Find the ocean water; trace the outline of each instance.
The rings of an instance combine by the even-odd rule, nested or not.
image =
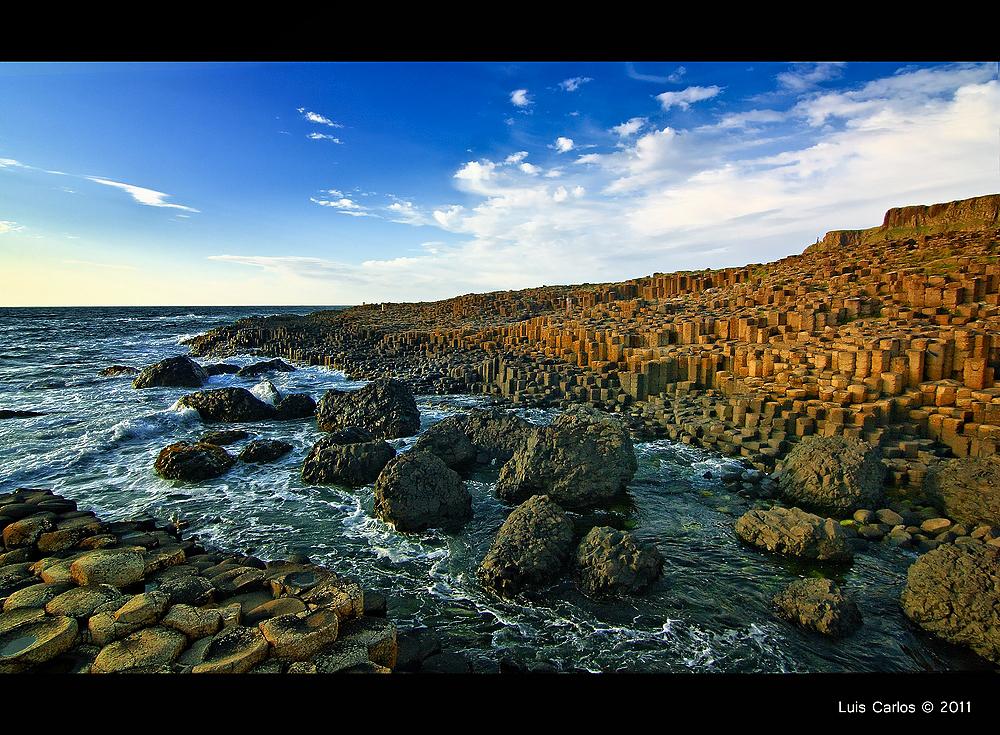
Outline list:
[[[275,558],[299,551],[389,597],[389,616],[403,629],[431,627],[447,650],[464,654],[479,671],[495,670],[501,657],[573,671],[740,672],[912,671],[989,669],[989,664],[962,650],[930,639],[910,626],[899,610],[898,597],[915,553],[872,545],[847,568],[804,564],[746,548],[731,529],[748,504],[703,473],[721,468],[721,460],[699,449],[664,441],[637,444],[639,469],[622,512],[639,539],[656,543],[666,559],[662,578],[644,595],[615,602],[596,602],[580,594],[569,579],[516,601],[502,600],[480,588],[474,572],[509,509],[494,498],[495,469],[484,469],[469,480],[475,518],[459,533],[399,534],[372,516],[373,489],[304,486],[299,473],[303,458],[320,435],[313,420],[236,425],[260,437],[285,439],[296,448],[273,465],[238,465],[222,478],[195,484],[164,481],[153,472],[153,462],[163,445],[196,437],[206,430],[196,412],[171,408],[188,389],[131,389],[131,377],[100,378],[97,371],[114,363],[142,367],[163,358],[188,352],[180,340],[252,314],[308,313],[316,307],[173,307],[159,308],[0,309],[0,408],[43,411],[45,416],[0,421],[0,493],[20,487],[48,487],[111,520],[150,514],[163,521],[177,518],[189,524],[186,532],[225,550]],[[857,598],[865,625],[846,639],[832,640],[795,628],[772,615],[769,599],[789,581],[811,574],[831,576]],[[361,387],[337,371],[299,365],[297,372],[266,375],[281,392],[308,392],[318,399],[326,389]],[[441,418],[482,402],[478,397],[418,396],[423,429]],[[227,375],[211,377],[206,388],[256,383]],[[552,419],[551,411],[523,412],[538,424]],[[226,361],[245,364],[256,359],[242,354]],[[413,445],[413,438],[393,442],[402,451]]]

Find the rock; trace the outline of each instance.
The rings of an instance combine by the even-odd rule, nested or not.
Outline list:
[[[907,617],[928,632],[951,643],[967,647],[994,663],[1000,663],[1000,548],[983,544],[949,545],[941,546],[924,554],[910,567],[901,599],[902,608]]]
[[[294,597],[282,597],[272,599],[249,610],[242,618],[247,625],[255,625],[267,619],[285,615],[301,613],[307,609],[305,603]]]
[[[1000,456],[970,457],[945,460],[932,464],[924,478],[924,490],[928,497],[944,514],[958,522],[972,526],[979,524],[1000,525]]]
[[[214,478],[220,476],[229,470],[235,463],[235,458],[219,445],[204,443],[190,444],[184,440],[170,445],[161,450],[154,464],[155,472],[166,479],[187,481],[191,482]]]
[[[118,377],[126,375],[137,375],[140,371],[134,367],[123,365],[113,365],[101,370],[98,374],[101,377]]]
[[[272,419],[276,416],[275,408],[259,399],[249,391],[243,388],[230,387],[192,393],[178,400],[178,406],[196,409],[203,420],[208,423],[215,422],[248,422]]]
[[[875,515],[880,523],[891,526],[904,525],[904,518],[898,513],[890,509],[881,509],[876,512]]]
[[[163,360],[142,370],[132,383],[133,388],[139,389],[151,387],[200,387],[208,377],[206,371],[191,359],[185,356],[179,356]]]
[[[663,558],[655,546],[639,546],[631,533],[604,526],[600,526],[591,529],[578,546],[576,556],[578,581],[584,593],[594,596],[609,596],[638,593],[658,578],[662,570]]]
[[[340,628],[339,639],[344,645],[361,647],[366,651],[368,660],[376,665],[391,669],[396,667],[398,655],[398,647],[397,630],[395,624],[385,619],[361,617],[347,621]]]
[[[478,454],[477,450],[467,436],[468,416],[460,415],[446,418],[428,428],[418,439],[412,448],[413,452],[428,452],[438,457],[449,467],[456,470],[464,468],[475,462]]]
[[[265,403],[275,407],[282,397],[281,394],[275,386],[270,381],[266,380],[252,387],[250,391],[253,395]]]
[[[21,588],[7,597],[3,604],[4,613],[23,608],[44,608],[49,601],[74,586],[70,583],[60,582],[58,583],[40,583]]]
[[[839,587],[829,579],[805,578],[794,581],[775,597],[773,601],[780,617],[793,623],[826,635],[835,636],[845,635],[861,624],[861,616],[854,601],[845,595]]]
[[[302,472],[303,481],[310,484],[335,484],[351,486],[360,486],[369,484],[375,481],[384,468],[396,455],[395,449],[383,440],[344,444],[340,444],[338,434],[322,437],[312,448],[303,463]]]
[[[187,640],[183,634],[170,628],[157,626],[144,629],[129,635],[122,640],[111,642],[102,649],[91,666],[91,673],[120,673],[143,669],[166,666],[174,662],[187,646]]]
[[[299,393],[295,394],[290,394],[281,399],[275,406],[276,410],[275,418],[282,421],[313,417],[316,411],[316,402],[309,394]]]
[[[194,640],[213,635],[219,631],[222,625],[222,619],[220,613],[216,610],[200,608],[185,604],[176,604],[171,606],[166,614],[160,622],[164,626],[177,630],[186,635],[189,640]]]
[[[88,585],[75,587],[64,592],[50,600],[45,606],[45,610],[49,615],[73,617],[79,619],[85,619],[91,617],[97,608],[107,605],[117,609],[127,602],[128,597],[115,588],[109,585]]]
[[[231,430],[226,430],[207,432],[202,435],[198,440],[199,443],[213,444],[219,446],[226,446],[251,437],[250,433],[244,430],[233,429]]]
[[[291,372],[297,369],[280,359],[274,359],[255,363],[242,367],[236,372],[236,376],[242,378],[252,378],[268,372]]]
[[[25,418],[31,418],[46,415],[45,413],[41,412],[26,410],[14,410],[4,409],[0,411],[0,420],[6,419]]]
[[[840,436],[827,437],[816,435],[805,437],[795,445],[785,458],[779,481],[780,490],[786,501],[826,513],[847,514],[864,507],[877,507],[883,497],[883,469],[880,450],[856,439]]]
[[[264,636],[273,647],[273,654],[276,658],[287,661],[305,661],[323,650],[337,640],[339,628],[339,619],[335,611],[321,609],[302,617],[292,613],[268,619],[260,623],[259,627]]]
[[[192,673],[245,673],[268,656],[269,644],[257,627],[251,628],[235,625],[224,629],[214,637],[205,650],[201,662],[193,666]]]
[[[525,588],[542,586],[554,581],[573,553],[573,525],[562,508],[546,495],[535,495],[514,509],[500,528],[494,541],[478,569],[478,578],[485,587],[505,596],[513,596]]]
[[[385,439],[409,436],[416,434],[420,427],[420,416],[411,389],[403,382],[393,379],[375,380],[357,391],[345,392],[330,390],[323,396],[316,409],[317,426],[322,431],[334,431],[351,426],[360,427],[372,433],[374,438]]]
[[[88,552],[71,563],[69,570],[73,581],[79,585],[109,585],[116,588],[126,588],[143,579],[145,564],[142,554],[132,549],[102,549]]]
[[[276,460],[291,451],[294,447],[290,443],[274,439],[263,439],[250,442],[238,455],[238,459],[248,463],[268,463]]]
[[[2,538],[4,546],[8,549],[14,549],[32,546],[36,544],[43,533],[55,529],[55,524],[51,518],[43,515],[37,515],[17,520],[3,528]]]
[[[930,518],[923,521],[920,525],[920,530],[930,534],[938,534],[949,529],[952,525],[951,521],[945,518]]]
[[[241,368],[237,365],[226,363],[215,363],[203,366],[208,376],[213,376],[223,374],[236,374]]]
[[[376,516],[403,532],[422,531],[429,528],[458,529],[472,517],[471,496],[458,474],[432,453],[411,451],[398,456],[387,465],[376,481],[374,511]]]
[[[495,408],[474,409],[467,414],[466,431],[467,437],[478,452],[477,462],[488,463],[495,461],[499,464],[506,463],[534,430],[536,426],[511,411]]]
[[[424,660],[420,670],[423,673],[466,674],[471,673],[472,669],[467,659],[460,655],[453,653],[446,652],[433,655]]]
[[[168,595],[171,604],[185,604],[199,606],[206,604],[212,601],[215,595],[215,587],[204,577],[191,575],[167,580],[158,586],[158,590]]]
[[[430,630],[418,630],[399,634],[397,640],[397,663],[394,670],[404,672],[415,672],[420,670],[423,661],[433,655],[441,652],[441,642]]]
[[[0,635],[0,673],[16,673],[49,661],[70,649],[77,637],[78,625],[75,619],[67,617],[52,617],[48,616],[32,619],[26,614],[25,621],[8,629]]]
[[[783,508],[777,506],[769,510],[751,510],[736,520],[735,529],[737,537],[749,544],[782,554],[824,561],[839,562],[850,561],[853,557],[853,552],[840,525],[831,518],[825,519],[797,508]]]
[[[569,509],[583,509],[611,501],[621,495],[636,472],[637,464],[628,430],[618,420],[589,409],[573,408],[562,414],[547,427],[540,427],[532,431],[501,470],[496,486],[496,494],[503,501],[513,503],[536,494],[548,494],[552,500]]]

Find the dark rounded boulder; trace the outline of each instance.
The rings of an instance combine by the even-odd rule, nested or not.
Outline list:
[[[355,487],[369,484],[375,481],[383,469],[396,455],[396,450],[383,440],[367,440],[347,442],[342,441],[343,437],[335,434],[320,439],[311,449],[302,466],[302,480],[309,484],[334,484]]]
[[[662,571],[663,557],[655,546],[639,544],[631,533],[604,526],[591,528],[577,548],[576,559],[578,584],[584,593],[596,597],[607,597],[640,592],[658,578]]]
[[[446,418],[428,428],[418,439],[414,446],[412,451],[425,451],[433,454],[442,460],[445,464],[454,469],[461,469],[475,462],[477,455],[477,450],[467,436],[468,418],[465,414]]]
[[[229,430],[224,430],[208,432],[204,433],[198,440],[200,442],[222,446],[229,445],[241,441],[250,437],[250,433],[244,430],[234,429]]]
[[[237,377],[244,378],[252,378],[268,372],[291,372],[297,369],[282,360],[275,358],[275,359],[254,363],[238,369],[235,373]]]
[[[361,427],[370,432],[378,439],[388,439],[415,435],[420,427],[420,415],[411,390],[407,384],[395,379],[381,379],[372,382],[357,391],[348,392],[328,390],[316,408],[317,427],[322,431],[334,431],[351,426]]]
[[[209,376],[200,365],[184,355],[163,360],[143,369],[133,381],[132,386],[138,389],[153,387],[200,387]]]
[[[772,599],[779,617],[802,627],[830,636],[842,636],[850,632],[861,624],[861,615],[854,601],[849,597],[831,580],[823,578],[802,578],[791,583]]]
[[[573,554],[573,524],[563,509],[547,495],[535,495],[514,509],[500,528],[494,541],[478,569],[477,576],[485,587],[503,596],[514,596],[526,588],[543,586],[555,581]]]
[[[944,460],[931,465],[924,479],[924,490],[929,500],[937,506],[948,518],[970,526],[981,524],[1000,526],[1000,457],[991,456],[980,458],[973,457]]]
[[[129,375],[137,375],[140,371],[134,367],[123,365],[113,365],[99,371],[98,375],[101,377],[117,377]]]
[[[489,464],[495,461],[503,464],[513,456],[514,452],[527,438],[535,426],[512,412],[497,408],[484,409],[474,409],[468,413],[449,417],[429,427],[419,438],[414,448],[432,452],[454,469],[462,469],[474,464]]]
[[[564,412],[548,426],[537,428],[530,432],[501,470],[496,485],[496,495],[505,502],[514,503],[536,494],[546,494],[563,507],[574,510],[588,508],[609,502],[621,495],[636,472],[637,462],[628,429],[619,421],[593,409],[575,408]]]
[[[196,409],[204,422],[242,422],[267,420],[275,417],[275,410],[273,406],[260,400],[249,391],[243,388],[229,387],[192,393],[178,400],[178,406]]]
[[[881,507],[883,499],[883,482],[884,470],[879,449],[857,439],[840,436],[808,436],[797,443],[784,459],[778,487],[787,502],[834,515],[847,515],[859,509]]]
[[[236,374],[241,368],[237,365],[226,363],[215,363],[203,366],[208,376],[213,376],[223,374]]]
[[[412,532],[435,528],[454,530],[465,524],[472,516],[471,497],[462,479],[439,458],[431,453],[410,451],[397,457],[386,466],[376,481],[374,510],[377,517],[391,524],[399,531]]]
[[[235,458],[220,446],[201,442],[192,444],[182,441],[170,445],[161,450],[154,464],[155,471],[164,478],[188,481],[196,481],[218,477],[230,469],[235,464]]]
[[[279,420],[292,420],[311,417],[315,414],[317,405],[314,399],[310,395],[302,393],[293,393],[285,396],[275,405],[276,413],[275,418]]]
[[[293,445],[284,441],[273,439],[259,439],[251,442],[240,452],[237,458],[247,463],[268,463],[276,460],[293,450]]]
[[[996,664],[1000,664],[1000,547],[984,544],[945,544],[923,555],[909,568],[906,585],[901,596],[902,609],[909,619],[931,634],[951,643],[967,647]]]

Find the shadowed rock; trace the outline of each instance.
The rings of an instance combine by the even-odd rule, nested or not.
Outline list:
[[[238,455],[238,459],[248,463],[266,463],[273,462],[291,451],[294,447],[290,443],[274,439],[261,439],[250,442]]]
[[[654,545],[640,546],[631,533],[604,526],[591,529],[578,546],[576,556],[578,582],[584,593],[593,596],[611,596],[641,592],[660,576],[664,559]]]
[[[277,358],[271,360],[254,363],[240,368],[236,373],[236,377],[247,378],[255,377],[268,372],[291,372],[297,369],[282,360]]]
[[[317,427],[322,431],[334,431],[351,426],[360,427],[372,433],[375,438],[388,439],[414,435],[420,429],[420,416],[411,389],[404,383],[394,379],[383,379],[374,381],[357,391],[347,392],[328,390],[316,407]]]
[[[781,554],[825,561],[841,562],[853,560],[853,552],[839,523],[831,518],[825,519],[797,508],[776,507],[769,510],[751,510],[739,518],[735,525],[735,534],[743,541],[752,545]]]
[[[161,450],[154,465],[156,472],[164,478],[173,480],[196,481],[214,478],[223,474],[233,466],[235,459],[223,448],[213,444],[199,443],[192,444],[182,441],[170,445]]]
[[[791,583],[773,599],[778,615],[788,621],[823,634],[833,636],[841,636],[850,632],[861,624],[861,617],[856,605],[852,599],[846,596],[838,586],[828,579],[804,578]]]
[[[471,496],[458,474],[432,453],[410,451],[397,457],[385,467],[375,484],[375,515],[402,531],[420,531],[430,528],[457,529],[472,517]]]
[[[351,486],[360,486],[374,482],[384,468],[396,455],[395,449],[383,440],[342,443],[336,434],[320,439],[311,449],[303,464],[302,471],[303,480],[310,484],[337,484]]]
[[[208,377],[207,371],[185,355],[166,359],[143,369],[132,383],[133,387],[138,389],[152,387],[200,387]]]
[[[205,423],[220,422],[239,422],[260,421],[274,418],[276,413],[274,407],[260,400],[249,391],[243,388],[235,388],[231,387],[197,392],[185,396],[178,401],[178,406],[196,409]]]
[[[1000,526],[1000,457],[993,456],[984,458],[965,458],[946,460],[931,467],[925,477],[924,488],[927,495],[947,517],[971,526],[979,523]]]

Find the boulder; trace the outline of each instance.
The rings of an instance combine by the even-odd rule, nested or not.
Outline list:
[[[638,593],[658,578],[662,570],[663,557],[654,545],[640,546],[631,533],[600,525],[591,529],[578,546],[576,554],[577,578],[581,589],[587,594],[596,597]]]
[[[351,426],[360,427],[372,433],[374,438],[387,439],[415,435],[420,427],[420,416],[411,390],[407,384],[394,379],[382,379],[374,381],[357,391],[349,392],[328,390],[316,408],[317,426],[322,431],[334,431]]]
[[[166,446],[159,454],[154,464],[155,472],[166,479],[189,481],[198,481],[217,477],[228,471],[235,464],[235,458],[220,446],[201,442],[193,444],[182,441]]]
[[[274,407],[260,400],[249,391],[243,388],[230,387],[196,392],[183,397],[178,402],[178,406],[196,409],[205,423],[217,422],[243,422],[269,420],[275,418],[276,412]]]
[[[52,514],[44,515],[40,514],[20,519],[4,527],[2,537],[4,546],[8,549],[14,549],[32,546],[36,544],[43,533],[53,530],[55,527]]]
[[[215,363],[203,366],[208,376],[213,376],[223,374],[236,374],[241,368],[237,365],[226,363]]]
[[[857,439],[840,436],[807,436],[797,443],[784,459],[778,487],[786,501],[825,513],[848,516],[857,509],[879,507],[883,497],[883,478],[884,470],[879,449]]]
[[[185,355],[166,359],[143,369],[133,381],[132,386],[137,389],[152,387],[200,387],[208,377],[207,372],[198,364]]]
[[[948,517],[969,526],[981,524],[1000,526],[1000,456],[972,457],[944,460],[930,466],[924,480],[924,490],[929,499]]]
[[[840,524],[832,518],[825,519],[797,508],[785,508],[776,506],[768,510],[750,510],[736,521],[735,530],[737,537],[749,544],[777,553],[822,561],[843,562],[853,560],[853,551]]]
[[[376,480],[383,469],[396,455],[396,450],[383,440],[344,444],[339,441],[340,437],[336,435],[321,438],[311,449],[303,464],[302,475],[304,482],[311,484],[333,484],[351,486],[360,486],[372,483]]]
[[[512,411],[496,407],[481,409],[474,409],[467,414],[466,435],[478,452],[477,461],[486,464],[495,461],[499,464],[506,463],[537,427]]]
[[[113,365],[103,369],[98,373],[100,377],[118,377],[128,375],[137,375],[140,371],[134,367],[122,365]]]
[[[109,585],[119,589],[129,587],[142,579],[145,571],[145,563],[143,555],[135,549],[120,548],[118,549],[101,549],[89,552],[74,560],[69,567],[71,578],[77,585]]]
[[[302,617],[296,614],[288,614],[267,619],[259,624],[260,630],[273,648],[273,655],[279,659],[289,661],[304,661],[321,652],[337,640],[339,627],[339,618],[335,611],[328,609],[320,609]]]
[[[273,407],[282,399],[282,395],[275,385],[268,380],[265,380],[251,387],[250,391],[254,396]]]
[[[608,502],[621,495],[636,472],[637,463],[628,430],[621,422],[592,409],[577,408],[566,411],[548,426],[534,429],[501,469],[496,486],[496,495],[507,503],[514,503],[536,494],[546,494],[562,506],[573,510],[588,508]]]
[[[79,625],[75,619],[63,616],[45,616],[32,618],[31,613],[26,611],[25,621],[10,628],[0,635],[0,673],[11,673],[20,672],[51,660],[70,649],[76,639]]]
[[[923,555],[909,568],[906,585],[901,596],[902,609],[908,618],[928,632],[948,642],[967,647],[996,664],[1000,664],[1000,547],[982,544],[945,544]]]
[[[23,608],[42,608],[55,597],[74,587],[71,583],[66,582],[48,583],[43,582],[22,588],[9,595],[3,603],[2,610],[8,612]]]
[[[285,455],[293,449],[293,445],[284,441],[273,439],[260,439],[250,442],[240,453],[237,458],[248,463],[267,463],[272,462]]]
[[[127,596],[119,590],[109,585],[101,584],[94,584],[83,586],[78,586],[68,590],[55,597],[45,605],[45,611],[50,615],[60,615],[83,619],[91,617],[96,609],[106,605],[118,609],[127,602]]]
[[[291,372],[296,370],[296,368],[280,359],[276,358],[274,359],[255,363],[239,368],[236,372],[236,376],[242,378],[252,378],[268,372]]]
[[[843,593],[841,589],[829,579],[813,578],[803,578],[793,582],[772,599],[779,617],[801,626],[829,636],[841,636],[850,632],[861,624],[861,617],[855,602]]]
[[[513,596],[528,587],[543,586],[555,580],[571,557],[573,550],[573,525],[562,508],[546,495],[535,495],[514,509],[500,528],[494,541],[478,569],[478,578],[485,587],[503,596]]]
[[[467,433],[468,418],[465,414],[446,418],[429,427],[418,439],[414,446],[412,451],[428,452],[438,457],[447,465],[453,469],[459,470],[475,462],[478,453],[476,448],[469,439]]]
[[[387,465],[375,482],[375,515],[393,525],[398,531],[420,531],[430,528],[457,529],[466,523],[472,516],[471,497],[459,475],[436,456],[428,452],[411,452],[398,456]]]
[[[226,446],[248,438],[251,436],[249,432],[242,430],[233,429],[231,430],[224,430],[208,432],[204,433],[198,440],[198,442],[212,444],[219,446]]]
[[[302,393],[288,394],[278,402],[275,407],[276,410],[275,419],[284,421],[311,417],[315,415],[316,409],[316,403],[314,399],[307,394]]]
[[[5,409],[0,411],[0,419],[31,418],[46,415],[45,413],[41,412],[26,410],[11,410]]]
[[[173,604],[160,622],[161,625],[180,631],[191,641],[216,634],[222,626],[222,619],[218,610],[200,608],[185,604]]]
[[[192,673],[245,673],[268,656],[269,644],[257,627],[250,628],[238,625],[232,625],[224,629],[212,638],[211,643],[205,648],[201,662],[193,666]]]
[[[167,627],[155,626],[130,634],[121,640],[112,642],[102,648],[91,667],[91,673],[122,673],[131,671],[156,669],[167,666],[177,659],[187,645],[187,639],[182,633]]]

